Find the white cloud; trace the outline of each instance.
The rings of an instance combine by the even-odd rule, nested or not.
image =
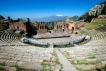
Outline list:
[[[63,14],[56,14],[56,16],[63,16]]]

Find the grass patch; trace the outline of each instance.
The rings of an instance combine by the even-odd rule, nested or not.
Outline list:
[[[106,20],[104,19],[98,19],[100,20],[96,20],[90,23],[85,24],[85,28],[88,30],[96,29],[101,27],[106,26]]]
[[[40,71],[50,71],[51,70],[51,66],[49,62],[47,60],[43,60],[42,64],[40,65],[42,66]]]
[[[84,67],[80,68],[76,66],[76,68],[80,71],[104,71],[104,67],[102,66],[101,65],[98,69],[94,64],[94,67],[88,68],[82,68]],[[87,67],[88,67],[88,66],[87,65]]]
[[[98,60],[94,61],[82,60],[75,60],[73,64],[85,64],[86,65],[91,64],[95,64],[102,63]]]
[[[85,35],[89,35],[90,34],[86,31],[82,30],[81,32],[80,30],[80,33]]]
[[[53,57],[49,60],[43,60],[43,62],[41,64],[41,70],[39,71],[55,71],[56,67],[57,68],[60,70],[62,70],[62,65],[61,65],[55,52],[55,51],[52,53]]]
[[[0,62],[0,66],[5,66],[5,62],[1,63]]]
[[[0,71],[6,71],[6,69],[2,66],[0,66]]]
[[[88,55],[89,57],[88,58],[92,59],[96,58],[95,54],[96,55],[95,53],[89,53]]]
[[[15,65],[10,67],[15,67],[16,69],[16,71],[37,71],[33,69],[22,68],[17,65]]]

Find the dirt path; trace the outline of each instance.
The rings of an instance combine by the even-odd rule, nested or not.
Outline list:
[[[55,50],[60,62],[63,66],[63,71],[79,71],[74,67],[75,66],[71,64],[61,52],[57,49],[55,49]]]

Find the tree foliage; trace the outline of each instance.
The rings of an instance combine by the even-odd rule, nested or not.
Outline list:
[[[101,15],[106,15],[106,3],[101,12]]]
[[[5,30],[9,28],[9,23],[7,22],[3,22],[1,23],[0,24],[0,31]]]
[[[0,20],[6,19],[5,18],[5,16],[4,18],[1,14],[0,16]]]
[[[27,18],[28,21],[26,23],[27,35],[27,37],[32,37],[32,35],[36,35],[37,33],[37,29],[33,27],[31,23],[29,18]]]
[[[46,24],[48,27],[47,28],[48,30],[52,30],[54,27],[54,22],[46,22]]]
[[[78,20],[84,20],[84,22],[91,22],[92,19],[97,17],[97,13],[95,16],[91,15],[90,16],[88,12],[84,14],[85,15],[80,16]]]

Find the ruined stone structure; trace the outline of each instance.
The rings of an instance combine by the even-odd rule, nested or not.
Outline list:
[[[0,32],[2,29],[3,20],[0,20]]]
[[[26,32],[26,26],[25,22],[21,21],[16,22],[12,21],[10,21],[9,24],[9,30],[12,31],[16,30]]]
[[[69,24],[69,33],[73,33],[75,30],[75,23],[70,17],[66,19],[66,23]]]
[[[47,31],[47,25],[46,25],[42,22],[38,22],[32,25],[37,29],[37,33],[46,33]]]
[[[69,28],[69,24],[67,24],[64,22],[56,22],[55,26],[54,27],[54,31],[57,32],[65,32],[69,30],[68,26]]]
[[[75,22],[69,17],[64,21],[53,22],[54,24],[54,29],[51,31],[55,32],[59,32],[70,33],[74,33],[75,30],[80,28],[82,26],[82,22],[79,21]],[[16,30],[22,31],[24,32],[28,32],[27,29],[28,31],[28,27],[31,27],[26,25],[29,23],[28,22],[20,21],[16,22],[14,21],[10,21],[9,24],[9,30],[13,31]],[[32,24],[31,22],[31,26],[33,29],[34,30],[38,32],[36,33],[47,33],[48,31],[48,26],[49,25],[45,24],[45,22],[37,22]],[[46,23],[47,23],[47,22],[46,21]]]
[[[75,24],[71,18],[67,18],[66,21],[56,22],[56,24],[54,26],[54,31],[57,32],[64,32],[71,33],[69,32],[74,31],[75,27]]]
[[[9,24],[7,20],[0,20],[0,31],[7,30],[9,28]]]
[[[78,30],[82,27],[84,26],[85,22],[83,21],[76,21],[75,25],[75,29]]]
[[[27,30],[29,26],[25,26],[29,23],[21,21],[15,22],[11,22],[13,21],[9,22],[9,30],[14,31],[15,30],[24,31],[22,32],[27,32]],[[37,33],[43,33],[47,32],[47,27],[44,23],[40,22],[32,24],[33,30],[37,30]]]

